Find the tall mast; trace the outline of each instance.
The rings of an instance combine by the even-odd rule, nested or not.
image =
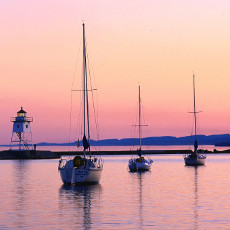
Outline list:
[[[87,129],[88,133],[88,137],[89,149],[89,154],[90,152],[90,133],[89,118],[89,107],[88,92],[88,80],[87,69],[86,54],[86,46],[85,49],[85,71],[86,85],[85,89],[86,97],[86,101],[87,117],[87,125],[88,131]]]
[[[86,134],[85,119],[85,105],[86,97],[85,92],[86,88],[85,90],[86,86],[86,77],[85,79],[86,73],[86,62],[85,47],[85,31],[84,22],[83,25],[83,112],[84,128],[84,135]]]
[[[193,86],[194,102],[194,109],[193,114],[194,112],[194,119],[195,131],[195,135],[194,150],[195,154],[197,154],[198,145],[197,138],[197,119],[196,114],[200,112],[198,112],[196,111],[196,107],[195,92],[195,76],[193,73]]]
[[[87,122],[87,128],[88,136],[89,152],[90,154],[90,135],[89,118],[89,111],[88,94],[88,87],[87,70],[86,52],[85,37],[85,26],[83,22],[83,80],[84,88],[83,86],[84,100],[84,119],[84,136],[86,136],[86,120]],[[84,150],[84,158],[85,156],[85,148]]]
[[[141,150],[141,105],[140,90],[140,84],[139,86],[139,133],[140,147],[140,152]]]
[[[141,158],[142,152],[141,150],[142,146],[141,140],[142,132],[141,134],[142,129],[141,131],[141,126],[149,126],[147,125],[141,124],[141,103],[140,88],[140,84],[139,87],[139,94],[138,98],[139,106],[138,105],[139,109],[139,124],[134,126],[138,126],[139,128],[139,139],[140,147],[138,151],[138,156],[140,156]]]
[[[195,129],[195,142],[196,140],[196,115],[197,111],[196,113],[196,108],[195,93],[195,76],[193,73],[193,87],[194,101],[194,115]]]

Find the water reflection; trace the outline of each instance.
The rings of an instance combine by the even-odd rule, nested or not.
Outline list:
[[[27,181],[29,166],[28,162],[23,160],[16,160],[14,161],[13,162],[13,186],[14,184],[13,189],[15,192],[15,197],[13,201],[13,204],[16,215],[15,220],[16,221],[18,226],[24,226],[25,220],[26,222],[26,217],[25,213],[27,200],[28,196],[27,185],[26,187]]]
[[[194,193],[193,211],[194,229],[199,229],[199,196],[199,174],[198,172],[206,167],[205,165],[201,166],[184,166],[187,168],[191,171],[191,175],[193,178],[191,180],[191,185],[193,185]]]
[[[14,172],[13,170],[14,177],[14,181],[17,185],[18,187],[19,185],[19,189],[20,188],[24,187],[22,186],[25,181],[27,177],[27,173],[29,165],[27,161],[23,160],[17,160],[13,161],[13,166]]]
[[[198,172],[199,168],[198,170],[199,167],[195,166],[197,167],[194,167],[194,229],[198,229]]]
[[[138,183],[139,199],[139,229],[143,229],[143,210],[142,191],[143,190],[142,185],[143,176],[145,176],[142,174],[146,172],[139,172],[137,173],[138,179]]]
[[[145,182],[144,179],[146,175],[151,173],[152,172],[144,171],[140,171],[138,172],[130,172],[133,178],[133,184],[134,182],[137,186],[136,192],[137,191],[138,191],[136,200],[137,200],[139,208],[138,211],[138,229],[140,229],[140,230],[144,228],[144,214],[143,216],[144,208],[144,203],[143,199],[144,195],[143,193],[144,187]]]
[[[102,190],[102,188],[100,184],[94,184],[92,185],[79,185],[75,186],[71,185],[62,185],[59,192],[60,192],[60,210],[64,210],[63,211],[62,215],[65,215],[64,211],[67,211],[71,216],[72,214],[72,221],[75,220],[75,226],[73,227],[79,227],[84,229],[87,230],[91,229],[92,224],[92,208],[95,207],[95,210],[93,210],[93,214],[100,210],[97,209],[97,204],[100,203],[100,198]]]

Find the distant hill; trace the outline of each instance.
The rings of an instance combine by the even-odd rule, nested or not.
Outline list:
[[[142,138],[142,145],[165,146],[170,145],[193,145],[194,141],[194,136],[177,137],[169,136],[162,136],[160,137],[150,137]],[[197,138],[199,145],[207,145],[226,146],[230,146],[230,135],[228,134],[222,134],[218,135],[208,135],[210,136],[202,135],[197,135]],[[97,140],[90,140],[91,146],[130,146],[139,145],[139,139],[137,138],[126,138],[124,139],[107,139],[101,140],[95,141]],[[73,146],[77,145],[77,140],[76,142],[68,143],[47,143],[45,142],[37,143],[37,146]],[[82,141],[80,141],[80,145],[82,145]]]

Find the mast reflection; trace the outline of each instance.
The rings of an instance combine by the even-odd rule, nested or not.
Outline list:
[[[87,230],[91,229],[93,222],[92,224],[91,215],[91,210],[94,203],[100,201],[100,197],[102,189],[101,185],[99,184],[93,184],[91,185],[80,185],[76,186],[70,185],[62,185],[60,189],[60,210],[68,210],[69,214],[72,215],[72,220],[75,221],[75,227],[79,227],[85,230]]]
[[[139,185],[138,192],[139,190],[139,229],[143,229],[143,202],[142,193],[143,191],[142,182],[144,175],[145,172],[139,172],[137,173]]]
[[[194,195],[193,200],[194,198],[193,207],[193,211],[194,209],[193,215],[194,225],[194,229],[199,229],[199,173],[197,173],[203,169],[201,168],[207,167],[204,165],[202,166],[184,166],[186,167],[193,171],[194,172],[190,175],[193,175],[193,179],[194,191]]]
[[[140,171],[138,172],[130,172],[130,173],[133,177],[133,184],[134,182],[137,186],[138,195],[136,199],[139,205],[138,216],[139,218],[138,225],[137,229],[144,229],[144,216],[143,211],[144,213],[144,207],[143,194],[144,189],[143,184],[145,184],[144,181],[146,175],[152,172],[148,171]]]
[[[198,172],[199,168],[198,170],[199,167],[195,166],[197,167],[194,167],[194,229],[198,229]]]

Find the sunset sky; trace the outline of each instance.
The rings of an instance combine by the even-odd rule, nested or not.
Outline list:
[[[73,89],[81,89],[82,55],[82,22],[86,27],[86,36],[90,70],[93,80],[93,87],[98,89],[95,93],[95,104],[98,112],[99,130],[100,139],[113,138],[135,137],[132,126],[137,121],[138,86],[140,83],[143,111],[143,122],[148,124],[144,131],[143,136],[183,136],[190,135],[192,131],[192,115],[187,113],[193,109],[193,97],[192,74],[196,75],[196,86],[197,110],[203,110],[198,116],[198,134],[217,134],[230,133],[230,109],[229,105],[230,89],[230,1],[224,0],[205,0],[201,1],[169,0],[158,1],[148,0],[143,1],[139,0],[128,1],[118,0],[92,0],[88,1],[78,0],[61,1],[57,0],[36,1],[22,0],[1,0],[0,5],[0,80],[1,119],[0,124],[0,144],[9,144],[12,130],[12,124],[9,117],[14,117],[21,106],[27,111],[27,115],[33,117],[32,129],[34,142],[46,141],[51,142],[68,142],[70,130],[71,90],[73,79]],[[72,99],[71,141],[80,138],[79,134],[80,124],[77,125],[80,111],[79,92],[73,92]],[[91,138],[96,139],[93,127]]]

